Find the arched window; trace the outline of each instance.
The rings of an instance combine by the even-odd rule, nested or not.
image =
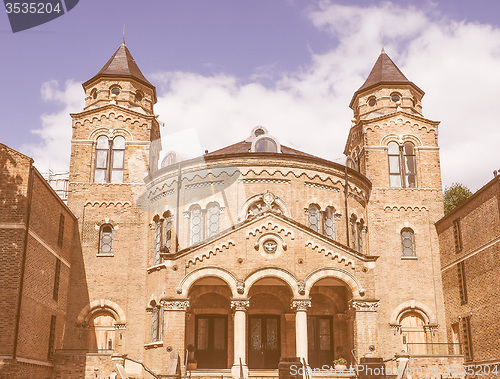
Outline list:
[[[153,342],[161,341],[162,337],[162,321],[161,308],[155,304],[157,303],[153,301],[152,301],[151,322],[151,332],[150,341]]]
[[[161,167],[167,167],[172,165],[176,163],[176,153],[174,152],[169,152],[164,158],[162,162]]]
[[[357,218],[354,214],[352,215],[351,216],[351,248],[357,251],[359,247],[358,244],[359,243],[358,236]]]
[[[107,224],[100,226],[99,243],[99,254],[102,255],[112,255],[113,253],[113,229],[111,225]]]
[[[320,209],[318,205],[314,204],[310,204],[308,208],[308,224],[309,228],[317,232],[320,232],[320,219],[321,221],[320,214]]]
[[[401,231],[402,257],[414,257],[415,255],[415,246],[414,233],[412,229],[408,228],[403,228]]]
[[[115,340],[115,318],[108,312],[98,312],[91,317],[88,324],[89,328],[89,333],[87,342],[87,346],[90,351],[97,351],[101,353],[110,353],[114,350]]]
[[[331,239],[335,239],[335,209],[331,207],[327,207],[324,212],[323,217],[324,235],[327,237]]]
[[[220,208],[219,203],[213,202],[208,204],[206,213],[207,229],[207,239],[219,233],[220,225]]]
[[[424,327],[425,322],[421,315],[416,312],[407,312],[400,319],[403,350],[408,353],[414,355],[421,355],[427,353],[426,342],[426,335]]]
[[[389,172],[390,186],[392,188],[416,188],[417,185],[416,180],[417,174],[415,148],[411,142],[405,142],[401,147],[395,142],[390,142],[388,145]]]
[[[163,220],[162,220],[157,216],[155,217],[154,234],[154,250],[153,265],[157,265],[161,263],[161,258],[160,251],[162,243],[162,226]]]
[[[95,174],[94,181],[97,183],[106,183],[108,176],[108,163],[109,143],[109,139],[105,136],[100,136],[97,140],[96,153]]]
[[[401,173],[400,154],[399,145],[395,142],[390,142],[388,145],[389,170],[390,188],[401,188]]]
[[[203,216],[201,208],[199,205],[196,205],[191,208],[190,217],[190,245],[193,245],[202,241],[203,239]]]
[[[363,238],[364,220],[363,219],[359,219],[361,220],[357,223],[357,233],[358,247],[357,251],[361,253],[363,253],[363,247],[364,243]]]
[[[172,252],[171,251],[172,229],[172,219],[171,215],[169,211],[166,211],[164,215],[164,220],[163,224],[164,228],[164,232],[163,235],[165,252],[168,253]]]
[[[277,151],[277,144],[270,138],[260,138],[255,144],[255,151],[258,152],[267,152],[276,153]]]
[[[117,136],[110,142],[107,136],[99,136],[97,139],[96,151],[95,170],[94,183],[122,183],[123,181],[124,158],[125,146],[125,139],[121,136]]]
[[[124,158],[125,146],[125,140],[122,136],[118,136],[113,139],[112,146],[112,151],[111,174],[111,183],[122,183],[123,181]]]

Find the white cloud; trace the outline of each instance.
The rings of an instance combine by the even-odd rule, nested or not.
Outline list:
[[[39,135],[41,140],[38,144],[33,143],[25,144],[19,149],[33,158],[35,165],[40,172],[46,172],[50,169],[55,172],[69,171],[69,162],[71,147],[70,143],[72,130],[70,112],[75,112],[82,109],[84,104],[83,91],[80,83],[68,79],[62,88],[57,81],[51,81],[43,83],[41,90],[41,96],[43,101],[56,103],[63,106],[57,112],[41,115],[41,128],[32,131],[32,133]]]
[[[262,81],[250,83],[226,74],[208,76],[187,72],[166,72],[149,75],[149,79],[157,85],[159,98],[156,111],[167,126],[161,129],[166,145],[170,134],[194,128],[203,149],[214,150],[245,139],[254,125],[263,125],[282,143],[328,159],[341,158],[353,111],[348,108],[352,94],[364,82],[380,51],[380,32],[383,28],[385,49],[409,79],[413,81],[428,94],[424,98],[424,116],[441,121],[440,136],[443,181],[446,186],[458,180],[475,190],[491,179],[491,170],[500,168],[496,144],[500,136],[500,128],[495,124],[500,74],[500,30],[492,26],[454,21],[436,14],[435,8],[421,10],[389,3],[368,7],[335,5],[329,2],[322,2],[307,13],[311,23],[322,31],[331,35],[333,49],[323,54],[311,54],[309,64],[293,72],[283,73],[276,72],[273,62],[269,62],[270,76],[264,67],[256,67],[253,79]],[[70,120],[68,112],[82,109],[82,93],[78,84],[68,81],[62,90],[55,82],[45,83],[42,93],[44,100],[62,102],[63,107],[59,112],[42,116],[42,127],[38,132],[44,141],[38,146],[31,145],[28,153],[34,156],[38,165],[47,165],[50,158],[52,168],[66,166],[69,158]],[[271,77],[279,77],[277,81],[269,85]]]

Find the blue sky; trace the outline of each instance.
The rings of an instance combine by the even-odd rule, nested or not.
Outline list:
[[[124,23],[127,44],[146,77],[157,86],[159,99],[156,110],[165,125],[162,130],[165,146],[187,139],[197,139],[201,150],[212,150],[246,138],[253,126],[262,124],[284,144],[333,160],[341,159],[352,113],[348,106],[352,94],[362,84],[380,52],[380,31],[383,30],[386,51],[407,76],[426,92],[424,99],[424,116],[441,121],[440,140],[444,185],[459,181],[476,190],[492,178],[492,170],[500,168],[497,144],[500,134],[497,112],[500,87],[500,1],[411,1],[385,2],[375,1],[221,0],[179,1],[82,0],[74,9],[62,17],[33,29],[12,34],[5,11],[0,12],[0,133],[0,141],[35,158],[35,164],[42,171],[67,169],[71,128],[69,113],[81,111],[83,102],[81,83],[94,75],[120,45]]]

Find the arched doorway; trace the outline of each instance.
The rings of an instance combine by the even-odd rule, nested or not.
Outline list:
[[[92,315],[88,322],[89,332],[87,340],[87,348],[90,352],[107,353],[113,353],[115,346],[115,319],[112,314],[106,311],[99,311]]]
[[[403,314],[400,319],[402,344],[403,346],[403,351],[413,355],[423,355],[427,354],[426,342],[427,342],[426,334],[424,329],[425,321],[421,315],[414,311],[410,311]]]
[[[352,318],[348,308],[348,303],[352,296],[351,292],[344,282],[335,278],[324,278],[317,281],[312,287],[310,291],[311,307],[308,312],[308,349],[309,365],[314,368],[320,368],[324,365],[331,366],[334,359],[343,358],[352,363],[351,351],[354,344],[353,335],[354,335]]]
[[[253,369],[276,369],[281,356],[295,356],[295,317],[290,308],[290,304],[293,294],[287,283],[275,277],[265,277],[254,282],[249,291],[250,306],[248,312],[247,330],[248,336],[248,368]]]
[[[226,282],[219,278],[215,277],[204,277],[197,280],[191,287],[189,291],[190,309],[187,314],[186,325],[186,347],[192,346],[194,351],[190,359],[194,358],[197,362],[198,369],[224,369],[229,367],[232,362],[232,357],[233,343],[232,339],[233,333],[233,327],[230,316],[231,312],[230,304],[230,300],[232,296],[231,291]]]

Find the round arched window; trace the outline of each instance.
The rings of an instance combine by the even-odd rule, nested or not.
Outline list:
[[[112,95],[118,96],[121,92],[121,91],[120,87],[116,86],[114,87],[112,87],[111,90],[110,89]]]
[[[393,93],[391,96],[391,100],[395,103],[401,100],[401,98],[400,94],[396,93]]]
[[[376,101],[375,97],[370,97],[368,100],[368,104],[371,108],[372,107],[376,105]]]

